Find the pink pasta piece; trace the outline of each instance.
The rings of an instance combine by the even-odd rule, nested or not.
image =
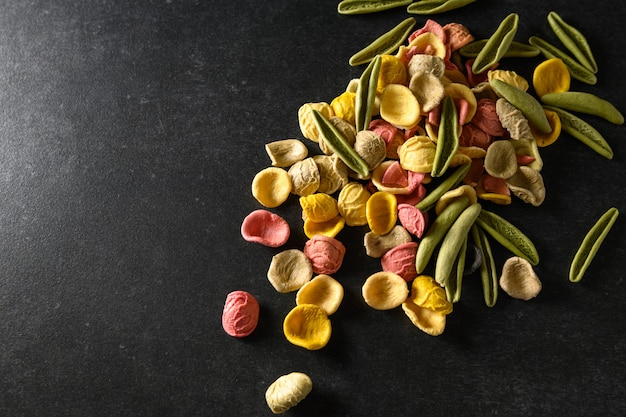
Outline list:
[[[233,291],[227,295],[222,316],[222,325],[225,332],[231,336],[238,338],[242,338],[251,334],[257,326],[259,317],[260,307],[258,302],[253,295],[245,291]]]
[[[471,122],[477,127],[491,136],[500,137],[505,135],[506,130],[502,125],[496,111],[496,101],[489,98],[484,98],[477,101],[477,110]]]
[[[415,278],[417,275],[415,260],[418,246],[418,242],[409,242],[407,243],[401,244],[391,249],[384,254],[381,259],[381,264],[383,271],[392,272],[398,275],[408,282]]]
[[[290,235],[290,227],[286,220],[280,216],[267,210],[259,209],[252,212],[244,218],[241,228],[241,235],[247,241],[261,244],[270,247],[279,247],[286,243]]]
[[[414,31],[408,38],[409,43],[415,39],[415,38],[424,33],[429,32],[435,34],[445,45],[447,42],[447,36],[446,32],[442,26],[437,22],[429,18],[425,23],[423,27]]]
[[[342,264],[346,249],[344,245],[338,240],[334,238],[322,235],[315,235],[305,243],[304,249],[304,253],[310,261],[313,269],[313,273],[329,275],[338,271]]]
[[[386,169],[382,177],[381,182],[384,186],[395,187],[407,187],[409,183],[407,172],[401,167],[399,162],[395,161]]]
[[[412,234],[418,238],[422,237],[427,225],[427,213],[424,213],[413,205],[409,204],[398,204],[398,217],[403,227]]]
[[[425,196],[427,192],[426,188],[420,183],[410,194],[397,194],[396,197],[398,205],[403,204],[415,205],[419,203]],[[408,183],[411,184],[411,182]]]
[[[492,176],[488,174],[484,174],[482,181],[483,187],[486,192],[504,195],[510,195],[510,191],[506,184],[505,180],[501,178],[497,178]]]

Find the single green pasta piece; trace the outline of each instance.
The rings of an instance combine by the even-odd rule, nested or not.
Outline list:
[[[555,34],[563,44],[579,62],[582,65],[593,73],[597,73],[598,67],[588,42],[584,35],[579,30],[567,23],[555,12],[551,11],[548,15],[547,21]]]
[[[483,209],[475,222],[504,247],[514,254],[523,258],[529,261],[535,267],[539,262],[539,256],[536,248],[532,241],[520,230],[515,226],[500,216],[490,211]]]
[[[448,168],[451,160],[454,156],[459,147],[459,123],[457,111],[453,99],[449,96],[445,96],[443,100],[441,114],[440,122],[438,130],[436,149],[431,174],[432,177],[438,177],[444,174]]]
[[[373,13],[391,9],[394,8],[407,6],[414,0],[342,0],[337,7],[338,14],[349,15],[353,15]]]
[[[439,198],[446,192],[460,183],[469,171],[471,164],[464,164],[460,166],[436,187],[428,193],[426,195],[415,207],[423,212],[427,211],[434,206]]]
[[[416,271],[421,274],[426,268],[436,248],[444,237],[452,225],[463,211],[469,206],[469,199],[466,197],[460,197],[444,208],[431,224],[419,244],[416,255]]]
[[[382,59],[378,54],[368,65],[363,72],[358,82],[355,100],[355,127],[357,132],[367,129],[371,120],[375,103],[378,78]]]
[[[491,67],[501,59],[507,51],[518,29],[519,15],[515,13],[512,13],[503,19],[497,29],[487,41],[485,45],[478,54],[472,65],[472,71],[475,75],[481,73]]]
[[[463,243],[481,211],[481,207],[480,203],[474,203],[467,207],[454,222],[442,240],[440,249],[438,253],[435,265],[435,279],[439,284],[444,285],[448,281],[456,259]]]
[[[538,48],[546,59],[555,58],[561,59],[568,69],[571,75],[571,77],[589,85],[595,85],[597,82],[597,78],[595,74],[565,52],[543,39],[537,36],[531,36],[529,39],[529,44]]]
[[[459,301],[461,297],[462,283],[465,270],[465,266],[468,242],[468,236],[465,237],[455,261],[455,275],[450,276],[444,287],[448,301],[455,303]]]
[[[489,307],[493,307],[496,303],[498,292],[498,276],[495,264],[495,260],[493,256],[490,243],[485,232],[475,224],[471,228],[471,233],[474,244],[482,255],[482,261],[479,268],[485,303]]]
[[[562,130],[581,142],[602,156],[609,160],[613,158],[614,154],[612,148],[600,132],[588,123],[575,115],[560,108],[551,106],[544,106],[545,109],[553,111],[558,114],[561,122],[561,126]]]
[[[491,86],[499,95],[507,100],[511,104],[521,111],[524,116],[540,131],[547,134],[551,132],[552,128],[540,103],[532,96],[528,93],[518,88],[504,82],[498,79],[492,79],[490,82]]]
[[[426,15],[436,14],[445,12],[460,8],[475,2],[477,0],[422,0],[420,1],[415,1],[408,5],[407,12],[411,14]]]
[[[541,102],[547,105],[573,111],[601,117],[610,122],[619,125],[624,124],[624,116],[612,103],[593,94],[585,92],[569,91],[564,92],[558,92],[545,94],[540,98]]]
[[[588,231],[576,253],[571,264],[569,274],[569,280],[572,282],[578,282],[581,280],[596,254],[605,238],[615,222],[619,214],[618,208],[612,207],[604,213]]]
[[[512,41],[503,56],[503,58],[525,57],[535,57],[540,54],[540,50],[532,45],[525,44],[520,42]],[[480,52],[484,47],[488,40],[489,39],[481,39],[472,42],[464,46],[459,49],[459,54],[466,58],[476,58]]]
[[[367,46],[353,55],[349,60],[349,65],[354,66],[369,63],[375,56],[388,54],[393,52],[406,40],[416,23],[415,18],[409,17],[384,34],[379,37]]]
[[[369,173],[369,168],[367,164],[347,141],[343,135],[317,110],[313,110],[312,112],[316,126],[327,146],[350,168],[360,175],[366,178]]]

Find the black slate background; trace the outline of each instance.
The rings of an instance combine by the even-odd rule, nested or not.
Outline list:
[[[286,416],[622,416],[626,411],[625,343],[624,220],[620,217],[583,281],[574,285],[566,279],[570,261],[588,227],[611,205],[626,212],[625,128],[586,116],[614,147],[615,159],[606,161],[567,135],[542,152],[548,198],[539,209],[516,201],[509,207],[488,206],[516,224],[533,239],[542,257],[536,270],[543,282],[543,292],[531,302],[516,301],[501,293],[495,308],[485,307],[478,278],[469,276],[443,336],[432,338],[412,326],[401,310],[376,312],[363,303],[359,288],[366,277],[379,269],[378,261],[367,258],[361,245],[364,228],[345,229],[338,237],[349,247],[343,267],[335,276],[345,285],[345,301],[332,319],[333,337],[326,348],[312,353],[289,344],[281,333],[282,319],[294,304],[294,296],[277,294],[264,277],[271,258],[278,251],[245,242],[238,233],[243,217],[259,206],[249,193],[253,175],[270,164],[262,145],[270,141],[300,136],[296,114],[301,103],[333,100],[362,69],[348,66],[350,55],[408,16],[403,8],[365,16],[339,16],[334,1],[219,1],[5,1],[0,7],[0,414],[4,416],[271,416],[264,399],[265,388],[280,375],[296,370],[310,374],[315,390]],[[510,11],[520,13],[519,42],[535,34],[555,41],[544,17],[552,9],[585,33],[600,65],[596,87],[574,82],[571,89],[592,92],[609,100],[625,112],[624,4],[582,0],[528,1],[479,0],[470,7],[431,17],[443,24],[454,21],[465,24],[478,37],[487,37]],[[255,334],[243,340],[228,337],[221,328],[221,310],[227,293],[238,288],[252,292],[261,304],[261,320]],[[277,211],[292,223],[292,237],[286,247],[301,248],[305,241],[295,197]],[[530,78],[538,59],[508,59],[500,65]],[[494,245],[499,265],[510,255]],[[417,16],[419,28],[427,18]]]

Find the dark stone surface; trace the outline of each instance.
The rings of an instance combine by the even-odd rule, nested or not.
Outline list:
[[[516,201],[509,207],[491,207],[530,235],[542,257],[536,269],[545,286],[537,299],[523,303],[501,293],[495,308],[485,307],[478,276],[468,277],[443,336],[432,338],[412,326],[402,311],[376,312],[365,305],[359,292],[365,277],[381,268],[377,260],[368,259],[361,244],[364,228],[344,229],[339,237],[349,249],[342,269],[334,276],[345,285],[345,301],[332,319],[333,335],[327,348],[310,353],[285,341],[281,321],[294,304],[294,294],[277,294],[264,276],[275,250],[244,242],[239,233],[242,218],[259,205],[249,193],[253,175],[270,164],[263,146],[268,141],[300,136],[296,114],[301,103],[333,100],[362,69],[348,66],[349,56],[409,15],[402,9],[364,16],[339,16],[334,1],[83,1],[5,1],[0,8],[0,414],[7,416],[271,416],[264,399],[265,388],[278,376],[296,370],[308,373],[315,383],[312,394],[287,416],[539,416],[622,416],[626,410],[623,393],[625,345],[624,223],[620,217],[582,282],[574,285],[566,278],[570,261],[588,227],[610,206],[626,209],[624,127],[586,116],[614,147],[615,159],[606,161],[566,134],[542,153],[548,198],[539,209]],[[515,1],[481,0],[466,8],[431,17],[441,23],[464,23],[477,37],[487,37],[510,11],[520,13],[519,42],[534,34],[556,41],[545,19],[551,9],[584,32],[591,44],[600,67],[595,87],[574,82],[571,89],[593,92],[625,110],[624,6],[615,2],[611,9],[591,0]],[[255,334],[243,340],[231,338],[221,330],[221,311],[227,293],[238,288],[253,293],[261,305],[261,320]],[[301,248],[305,241],[296,197],[277,211],[292,223],[292,237],[286,247]],[[511,59],[501,62],[502,69],[514,69],[530,80],[538,59]],[[509,255],[494,244],[498,265]],[[427,19],[417,16],[417,28]]]

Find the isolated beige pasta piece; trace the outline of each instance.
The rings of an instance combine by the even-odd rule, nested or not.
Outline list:
[[[275,414],[280,414],[295,406],[303,400],[312,390],[313,384],[311,378],[306,374],[299,372],[293,372],[280,377],[271,384],[266,391],[265,396],[266,402],[271,411]]]
[[[400,306],[406,299],[409,293],[407,282],[400,276],[392,272],[382,271],[373,274],[367,278],[362,287],[362,295],[366,303],[371,307],[378,310],[389,310]]]
[[[268,167],[257,173],[253,179],[252,184],[252,193],[254,197],[259,203],[268,208],[274,208],[279,206],[285,202],[291,193],[292,187],[291,179],[287,171],[281,168],[275,167]]]
[[[542,284],[530,263],[525,259],[520,257],[514,256],[505,261],[499,281],[500,287],[511,297],[524,300],[529,300],[537,296],[540,292],[542,288]]]
[[[304,253],[304,252],[297,249],[289,249],[276,254],[272,259],[267,274],[267,278],[275,289],[280,293],[286,293],[295,291],[301,288],[307,282],[311,280],[313,272],[311,263]]]
[[[299,139],[285,139],[268,143],[265,145],[265,149],[272,162],[272,166],[285,168],[290,166],[297,162],[302,160],[308,156],[308,148]]]
[[[299,289],[296,295],[296,305],[307,304],[314,304],[323,309],[328,316],[334,314],[340,306],[344,296],[344,290],[342,285],[336,280],[330,276],[325,274],[321,274],[316,276]]]

